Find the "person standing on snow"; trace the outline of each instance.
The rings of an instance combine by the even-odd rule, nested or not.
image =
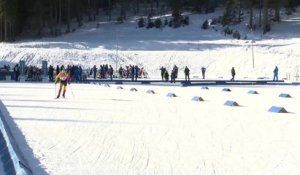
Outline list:
[[[19,81],[20,69],[20,68],[18,64],[17,63],[13,69],[15,76],[15,81]]]
[[[168,82],[169,80],[169,74],[167,70],[165,70],[164,75],[165,81]]]
[[[110,64],[107,72],[109,76],[111,81],[113,80],[113,76],[114,70]]]
[[[167,69],[162,66],[160,69],[161,73],[161,77],[163,81],[164,79],[164,75],[166,70]]]
[[[49,81],[53,81],[54,71],[54,69],[52,65],[50,65],[48,69],[49,79]]]
[[[178,68],[175,64],[173,68],[173,69],[175,73],[175,78],[179,77],[178,76]]]
[[[205,75],[206,69],[205,67],[201,67],[202,78],[205,79]]]
[[[176,69],[173,68],[172,72],[171,70],[171,83],[175,83],[176,81]]]
[[[121,78],[123,78],[123,74],[124,70],[122,67],[122,65],[119,69],[119,78],[123,79]]]
[[[235,74],[235,70],[233,66],[231,70],[231,74],[232,76],[231,81],[234,81],[236,73]]]
[[[140,68],[136,65],[134,69],[135,79],[136,82],[139,76]]]
[[[273,69],[274,76],[273,77],[273,81],[278,81],[278,74],[279,70],[277,66],[276,65],[274,71]]]
[[[134,81],[135,67],[134,65],[131,66],[130,64],[130,70],[131,74],[130,74],[132,82],[133,81]]]
[[[97,68],[95,64],[93,67],[93,78],[96,79],[97,77]]]
[[[60,73],[55,77],[55,85],[59,82],[60,82],[60,86],[58,94],[56,98],[60,98],[61,91],[63,90],[63,91],[62,95],[64,99],[65,97],[65,96],[67,84],[70,84],[70,80],[71,80],[69,73],[67,73],[63,68]]]
[[[60,71],[60,68],[58,64],[56,67],[56,75],[58,75]]]
[[[185,81],[190,81],[189,75],[190,73],[190,69],[186,66],[184,70],[185,76]]]

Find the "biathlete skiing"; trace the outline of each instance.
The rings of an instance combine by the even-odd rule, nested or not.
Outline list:
[[[58,98],[56,99],[60,98],[61,92],[63,89],[62,97],[65,98],[66,88],[67,88],[67,84],[70,84],[71,79],[69,74],[63,69],[55,78],[55,87],[57,83],[60,82],[60,85],[58,94],[56,98]]]

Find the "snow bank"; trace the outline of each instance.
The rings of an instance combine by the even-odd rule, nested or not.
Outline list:
[[[5,120],[3,116],[2,112],[0,112],[0,138],[1,146],[5,146],[3,147],[1,147],[0,157],[4,167],[3,168],[5,173],[8,174],[27,175],[29,175],[29,173],[25,171],[26,170],[22,167],[21,162],[18,156],[15,151],[13,146],[10,141],[10,139],[14,139],[10,136],[9,138],[8,134],[9,135],[6,129],[8,129],[7,124],[5,124]],[[0,103],[2,103],[1,100]]]

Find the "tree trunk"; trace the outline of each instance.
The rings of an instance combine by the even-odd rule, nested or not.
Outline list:
[[[111,17],[112,9],[112,5],[111,0],[109,0],[109,8],[108,6],[109,10],[109,21],[111,21]]]
[[[123,22],[123,20],[126,20],[126,12],[124,4],[123,4],[121,8],[121,15],[122,21],[120,22]]]
[[[70,0],[67,0],[67,28],[66,33],[69,33],[71,31],[70,26],[70,7],[71,3],[70,5]]]
[[[145,13],[144,11],[145,15],[148,15],[147,6],[147,1],[143,1],[144,3],[143,4],[145,9]]]
[[[261,28],[262,22],[262,0],[260,0],[259,3],[259,28]]]
[[[280,20],[280,14],[279,9],[275,9],[275,21],[279,22]]]
[[[57,2],[56,0],[53,4],[54,10],[54,18],[55,20],[54,22],[57,26],[58,22],[58,3],[55,2]]]
[[[121,21],[122,19],[121,23],[123,23],[123,20],[126,20],[126,15],[127,1],[126,0],[122,0],[121,5]]]
[[[0,41],[3,41],[3,19],[4,18],[0,17]]]
[[[241,18],[241,12],[242,4],[241,0],[239,0],[239,4],[238,13],[238,22],[240,23],[242,21]]]
[[[269,31],[270,31],[270,26],[268,18],[268,0],[264,0],[263,9],[263,34],[264,34]]]
[[[9,42],[10,40],[10,22],[8,20],[7,25],[7,40],[5,40]]]
[[[14,40],[13,37],[14,39],[13,31],[13,27],[12,23],[9,23],[9,32],[8,37],[9,41],[13,41]]]
[[[4,15],[4,41],[7,41],[8,40],[8,36],[7,27],[6,15]]]
[[[92,17],[91,6],[91,0],[88,0],[88,19],[89,17],[88,21],[92,21]]]
[[[61,1],[63,0],[59,0],[59,11],[58,24],[61,24],[62,14],[62,6],[61,3],[62,5]]]
[[[253,29],[253,4],[254,3],[250,2],[250,17],[249,26],[252,32]]]
[[[53,7],[52,0],[49,0],[49,19],[48,23],[50,31],[50,35],[54,36],[53,35]]]
[[[96,16],[98,12],[96,11],[98,11],[96,3],[96,0],[93,0],[93,6],[92,4],[93,9],[92,7],[93,11],[92,10],[93,14],[93,21],[96,21]]]
[[[140,11],[140,4],[139,0],[137,0],[137,13],[141,12]]]
[[[280,21],[280,4],[279,0],[277,0],[275,3],[275,9],[274,7],[275,12],[275,16],[274,20],[278,22]]]
[[[154,3],[153,5],[153,0],[150,0],[150,13],[152,17],[153,15],[153,11],[154,11],[153,7]]]

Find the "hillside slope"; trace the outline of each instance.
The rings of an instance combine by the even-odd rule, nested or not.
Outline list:
[[[235,67],[238,79],[265,77],[272,77],[272,71],[276,64],[279,68],[280,78],[285,78],[289,75],[292,78],[297,75],[300,68],[300,53],[299,49],[300,43],[300,8],[296,13],[288,17],[283,17],[282,22],[277,24],[273,24],[272,31],[265,35],[261,35],[259,31],[249,32],[245,25],[246,21],[238,26],[233,26],[241,32],[243,40],[235,40],[230,36],[224,36],[220,30],[216,31],[212,29],[206,30],[201,30],[201,25],[205,19],[209,19],[218,16],[218,13],[205,15],[197,15],[195,14],[190,16],[190,25],[177,29],[166,27],[161,30],[157,29],[153,29],[137,28],[136,21],[128,21],[121,25],[113,23],[103,22],[98,22],[101,28],[96,28],[96,23],[89,23],[79,30],[73,33],[57,38],[45,38],[34,41],[24,41],[11,44],[1,43],[0,60],[2,64],[7,63],[13,64],[21,60],[25,60],[27,64],[41,65],[41,60],[47,60],[51,64],[77,64],[82,65],[87,68],[94,65],[107,64],[112,64],[114,68],[121,65],[136,64],[145,68],[149,74],[151,78],[159,78],[159,67],[165,66],[170,70],[175,63],[180,69],[179,76],[183,76],[183,70],[184,66],[190,66],[192,77],[200,76],[200,69],[202,66],[207,67],[207,78],[230,78],[230,67]]]

